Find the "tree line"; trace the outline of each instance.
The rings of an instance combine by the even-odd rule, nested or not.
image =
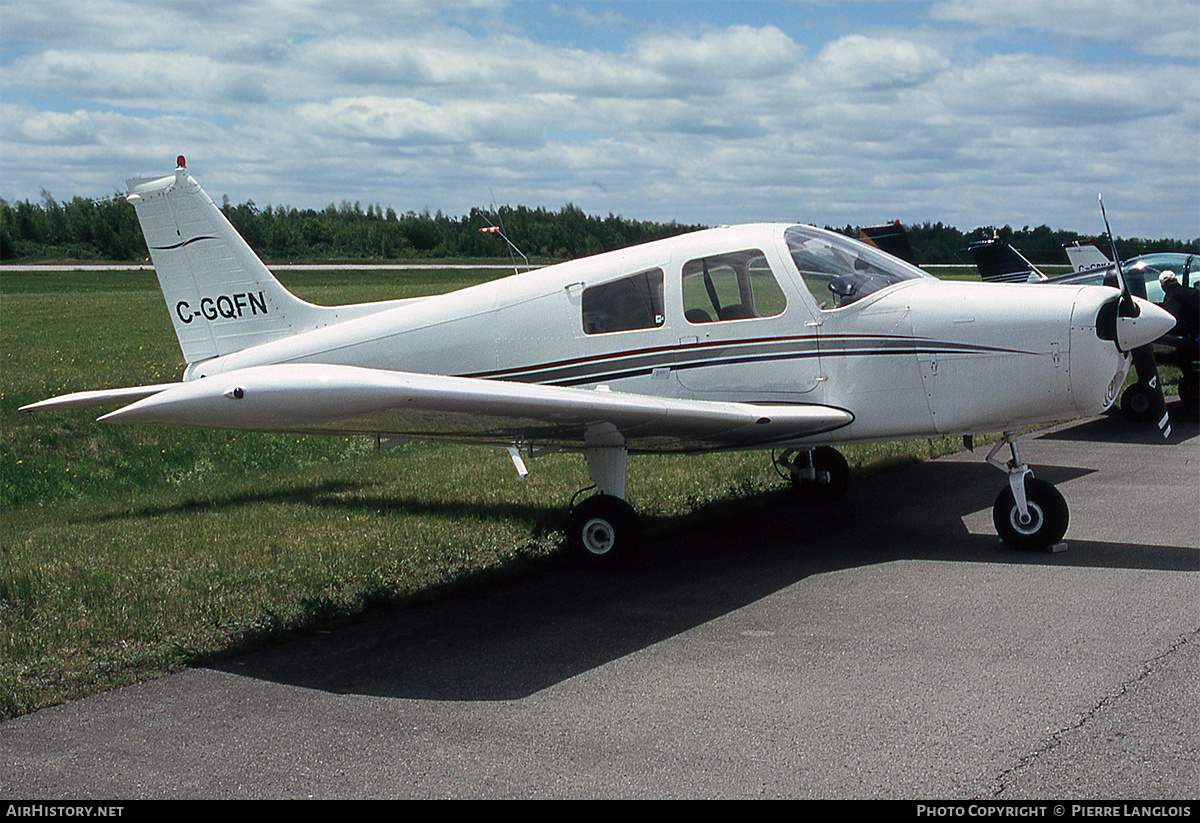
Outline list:
[[[1054,229],[1044,225],[1033,228],[1026,226],[1017,230],[1010,226],[996,227],[979,227],[967,233],[941,223],[926,223],[905,226],[917,260],[920,264],[935,264],[974,263],[967,249],[971,243],[997,236],[1017,250],[1032,263],[1040,265],[1068,264],[1064,247],[1079,242],[1095,241],[1099,248],[1111,256],[1107,238]],[[1118,253],[1123,259],[1156,252],[1200,252],[1200,238],[1184,241],[1168,238],[1154,239],[1117,237],[1116,244]],[[846,233],[852,233],[847,226]]]
[[[588,215],[571,203],[557,210],[506,206],[490,210],[477,209],[458,217],[409,211],[399,214],[391,208],[345,202],[319,210],[272,206],[259,209],[252,201],[233,206],[226,200],[220,209],[258,254],[270,262],[399,261],[418,259],[490,259],[516,256],[505,237],[530,259],[544,261],[570,259],[690,231],[702,226],[632,220],[611,214],[606,217]],[[133,207],[119,194],[97,200],[78,196],[60,203],[43,190],[42,202],[0,200],[0,261],[23,262],[58,260],[132,262],[149,258]],[[966,233],[940,222],[905,226],[916,257],[921,264],[971,263],[966,251],[968,243],[998,234],[1036,264],[1067,263],[1063,246],[1089,237],[1047,227],[980,227]],[[1200,238],[1191,241],[1131,239],[1117,239],[1122,258],[1154,251],[1200,251]],[[858,237],[858,226],[834,229]]]

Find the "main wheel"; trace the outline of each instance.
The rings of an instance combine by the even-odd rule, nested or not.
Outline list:
[[[1121,402],[1121,409],[1128,419],[1140,422],[1151,420],[1154,413],[1154,402],[1153,391],[1146,383],[1138,382],[1129,386],[1122,395]]]
[[[624,566],[636,555],[641,543],[641,529],[639,517],[630,505],[620,498],[609,495],[599,494],[586,499],[572,511],[568,521],[568,547],[572,555],[593,567],[610,569]]]
[[[824,446],[813,449],[812,456],[813,465],[817,476],[814,480],[800,479],[793,475],[792,480],[793,488],[802,500],[819,504],[829,504],[841,499],[849,488],[850,475],[848,464],[844,456],[833,447]]]
[[[1001,538],[1011,546],[1024,549],[1045,549],[1059,542],[1067,530],[1069,518],[1068,506],[1062,495],[1052,484],[1028,476],[1024,481],[1029,514],[1028,519],[1023,519],[1010,486],[1005,486],[995,501],[993,512],[994,524]]]

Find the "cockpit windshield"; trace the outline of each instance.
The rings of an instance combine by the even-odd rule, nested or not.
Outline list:
[[[805,284],[822,310],[829,310],[844,307],[869,294],[901,281],[932,277],[917,267],[863,243],[835,234],[806,226],[792,226],[783,233],[792,258]]]

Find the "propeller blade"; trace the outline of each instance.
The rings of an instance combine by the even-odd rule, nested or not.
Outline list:
[[[1164,438],[1169,438],[1171,431],[1171,424],[1152,346],[1147,345],[1136,348],[1132,353],[1132,359],[1139,383],[1146,387],[1150,407],[1146,413],[1146,418],[1155,422]]]
[[[1137,317],[1140,311],[1136,303],[1132,300],[1133,294],[1121,263],[1115,244],[1115,238],[1109,225],[1101,193],[1098,198],[1109,241],[1118,284],[1122,295],[1119,313],[1123,316]]]
[[[1132,358],[1139,382],[1147,387],[1151,407],[1149,413],[1165,438],[1170,436],[1171,426],[1155,358],[1150,344],[1132,349]],[[1109,241],[1118,283],[1122,294],[1118,315],[1136,318],[1142,313],[1134,298],[1134,291],[1123,267],[1115,243],[1115,239],[1108,220],[1101,193],[1098,198]],[[1147,295],[1143,275],[1139,275],[1137,295],[1145,300]],[[1121,348],[1118,334],[1118,349]]]

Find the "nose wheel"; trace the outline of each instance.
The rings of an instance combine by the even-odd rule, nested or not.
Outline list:
[[[993,521],[999,535],[1004,542],[1017,548],[1028,549],[1044,549],[1059,543],[1067,530],[1069,515],[1067,503],[1061,494],[1052,484],[1027,476],[1024,480],[1026,501],[1025,512],[1018,506],[1011,487],[1003,489],[996,499],[993,509]]]
[[[989,454],[986,461],[1009,473],[1009,484],[999,494],[993,506],[993,522],[1001,539],[1009,545],[1019,549],[1044,550],[1060,542],[1065,534],[1069,523],[1069,508],[1062,494],[1051,484],[1033,477],[1032,472],[1022,461],[1016,443],[1016,436],[1007,432]],[[994,457],[1005,444],[1011,448],[1013,458],[1006,464],[1001,463]]]

